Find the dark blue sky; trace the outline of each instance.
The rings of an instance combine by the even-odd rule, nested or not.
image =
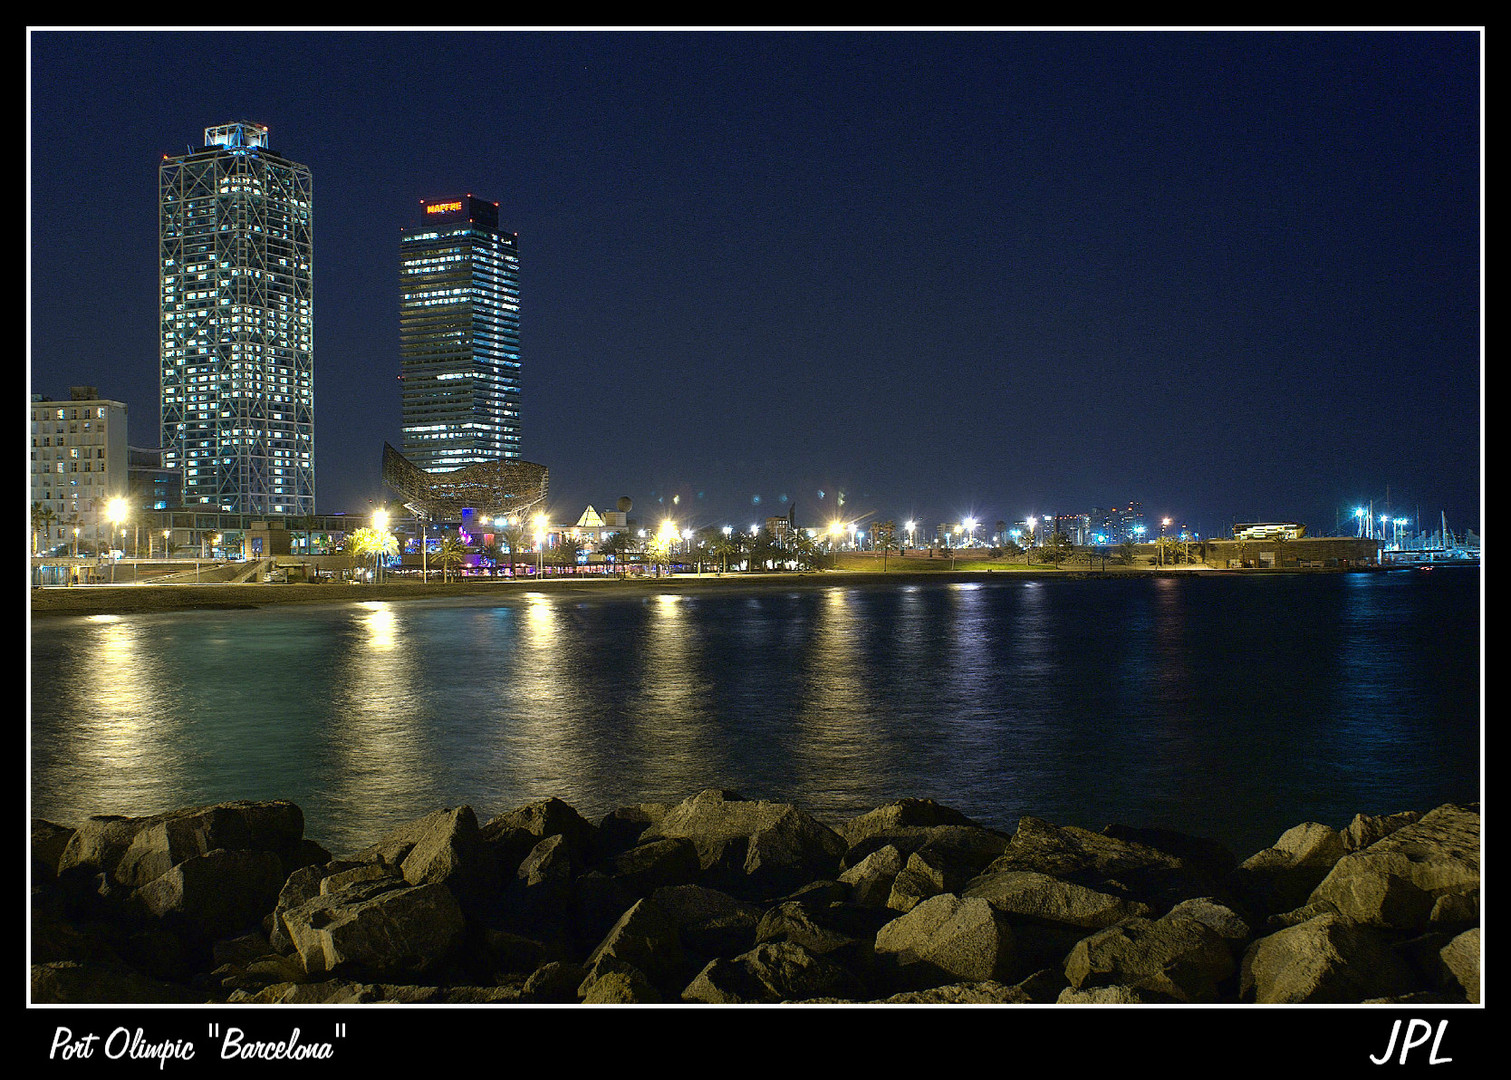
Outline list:
[[[85,32],[63,29],[30,36],[31,392],[60,397],[81,382],[129,404],[134,445],[157,441],[156,183],[161,156],[201,145],[204,127],[240,118],[269,125],[273,149],[311,167],[315,188],[317,508],[360,513],[381,496],[381,443],[398,443],[397,242],[422,197],[469,192],[495,201],[521,242],[525,457],[550,466],[555,517],[631,495],[639,518],[654,521],[676,496],[678,521],[746,525],[795,503],[803,524],[858,513],[931,524],[972,514],[988,522],[1137,501],[1212,534],[1236,520],[1297,519],[1324,533],[1362,499],[1458,528],[1480,525],[1480,34],[1468,32]]]

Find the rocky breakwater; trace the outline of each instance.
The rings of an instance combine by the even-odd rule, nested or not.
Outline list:
[[[469,806],[437,811],[392,832],[364,850],[339,858],[304,837],[302,812],[290,802],[228,803],[143,818],[94,817],[74,828],[37,820],[32,829],[32,1001],[39,1003],[1001,1003],[1454,1003],[1479,1001],[1479,815],[1477,805],[1354,819],[1344,830],[1304,822],[1242,862],[1219,844],[1174,832],[1115,825],[1096,832],[1024,817],[1013,834],[986,828],[933,801],[902,799],[831,828],[798,808],[709,789],[681,803],[625,806],[592,823],[559,799],[533,803],[480,824]]]

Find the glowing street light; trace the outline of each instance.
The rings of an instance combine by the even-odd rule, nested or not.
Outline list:
[[[916,521],[911,519],[905,523],[905,529],[909,536],[909,548],[916,547],[915,539],[916,527]]]
[[[110,500],[107,505],[107,516],[112,525],[111,536],[113,544],[116,529],[126,517],[126,504],[124,499],[118,497]],[[111,580],[113,585],[115,581],[115,561],[113,558]]]

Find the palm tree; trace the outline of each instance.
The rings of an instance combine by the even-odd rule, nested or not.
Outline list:
[[[556,548],[555,555],[555,561],[564,567],[570,568],[572,572],[576,572],[579,556],[583,549],[583,545],[580,539],[574,534],[563,534]]]
[[[446,534],[441,538],[435,559],[443,571],[443,584],[449,582],[450,572],[458,569],[464,564],[468,552],[466,546],[459,537],[453,534]]]
[[[527,531],[523,524],[516,523],[504,528],[500,534],[509,551],[509,575],[512,579],[515,574],[515,554],[527,546]]]
[[[398,547],[397,538],[391,533],[363,526],[352,532],[348,537],[347,548],[356,564],[369,557],[373,558],[375,573],[381,558],[397,553]]]
[[[40,554],[38,533],[50,540],[50,529],[53,522],[57,520],[57,513],[45,504],[40,502],[33,502],[31,514],[33,530],[33,554]]]
[[[737,562],[744,550],[744,537],[730,533],[721,536],[715,543],[713,547],[714,554],[722,560],[723,572],[728,572],[729,564],[731,557]]]
[[[628,532],[615,532],[610,534],[602,540],[599,546],[599,553],[613,560],[619,578],[625,577],[625,565],[628,555],[633,548],[633,539]]]

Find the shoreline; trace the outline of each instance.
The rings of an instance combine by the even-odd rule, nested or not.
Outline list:
[[[590,820],[559,798],[545,798],[485,820],[466,805],[438,809],[388,830],[351,855],[337,855],[305,836],[303,810],[288,800],[220,802],[141,817],[96,816],[73,826],[32,818],[31,1003],[44,1004],[474,1004],[599,1005],[1177,1004],[1472,1004],[1480,1002],[1480,816],[1478,803],[1355,817],[1342,829],[1304,821],[1249,858],[1200,835],[1119,823],[1095,831],[1024,816],[1013,830],[992,829],[933,799],[901,798],[828,826],[794,803],[755,800],[710,787],[678,802],[635,803]]]
[[[171,613],[196,610],[251,610],[274,605],[468,599],[505,602],[541,592],[577,594],[617,598],[659,592],[733,592],[770,589],[803,589],[841,586],[934,583],[996,583],[1024,578],[1081,580],[1156,576],[1382,572],[1392,568],[1262,569],[1165,568],[1045,569],[1027,567],[979,570],[832,570],[797,572],[676,574],[671,576],[619,578],[578,575],[521,580],[487,579],[445,583],[404,581],[379,585],[246,583],[81,585],[31,587],[30,618]]]

